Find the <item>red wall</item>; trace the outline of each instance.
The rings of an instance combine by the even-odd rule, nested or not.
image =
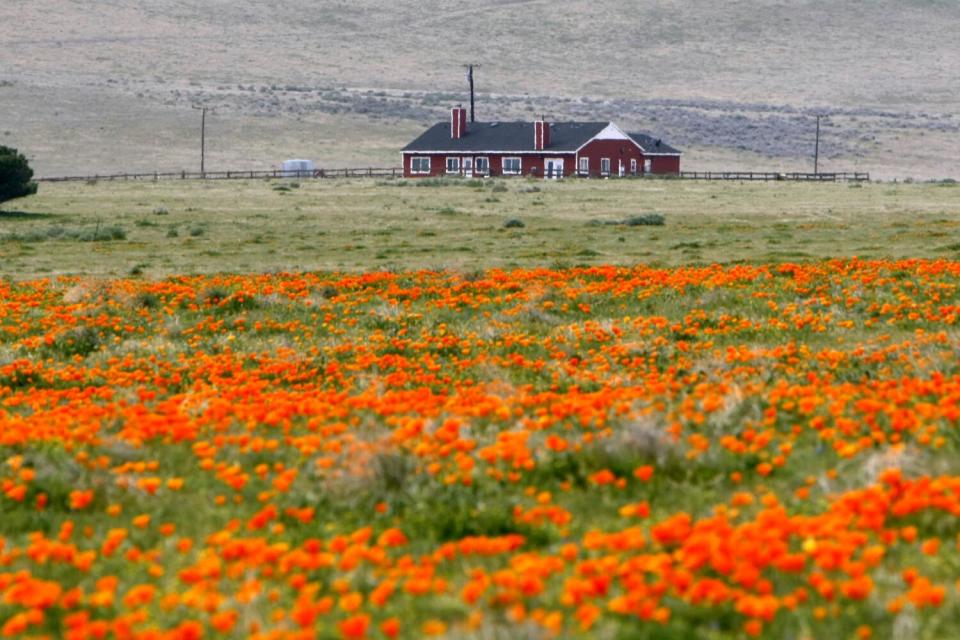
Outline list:
[[[651,156],[651,174],[678,174],[680,171],[680,156]]]
[[[618,176],[618,161],[623,158],[626,174],[630,175],[630,158],[637,159],[638,173],[642,172],[644,158],[637,148],[624,141],[605,140],[592,142],[581,151],[581,155],[590,158],[590,176],[600,176],[600,161],[602,157],[609,157],[611,161],[611,176]],[[431,169],[429,174],[411,174],[411,159],[415,154],[404,153],[403,158],[403,175],[408,178],[425,177],[436,177],[446,175],[446,156],[438,154],[431,155]],[[680,156],[651,156],[651,174],[675,174],[680,172]],[[541,154],[520,154],[523,176],[534,175],[541,178],[544,174],[545,157]],[[564,177],[578,174],[577,158],[572,154],[556,156],[546,156],[564,159]],[[502,176],[502,155],[489,155],[490,167],[490,176]],[[450,154],[459,157],[464,157],[460,154]],[[621,147],[626,147],[623,151],[621,156]]]
[[[441,154],[429,155],[431,162],[430,174],[412,174],[411,169],[411,161],[414,156],[419,156],[425,154],[403,153],[403,171],[404,177],[412,178],[421,177],[436,177],[446,175],[446,156]],[[510,154],[510,157],[521,157],[522,176],[535,175],[542,178],[545,164],[543,154]],[[490,176],[502,176],[502,154],[488,156],[490,164]],[[575,158],[573,154],[557,156],[548,156],[555,158],[562,158],[564,162],[564,175],[569,176],[575,173]],[[464,154],[449,154],[456,157],[464,157]],[[535,167],[536,172],[532,173]]]
[[[445,156],[439,155],[427,156],[431,158],[430,171],[429,175],[420,173],[414,174],[411,171],[412,158],[415,156],[419,157],[424,154],[413,154],[403,153],[403,171],[404,177],[431,177],[444,175],[446,167],[445,162]]]
[[[634,158],[637,162],[637,170],[638,174],[642,172],[643,164],[643,157],[638,147],[630,141],[622,140],[596,140],[591,142],[579,151],[579,157],[589,157],[589,172],[591,176],[601,176],[601,158],[610,158],[610,176],[619,176],[619,163],[622,159],[626,176],[630,174],[630,160]]]
[[[564,163],[564,176],[570,176],[574,171],[575,158],[573,154],[545,156],[541,154],[529,154],[527,155],[521,155],[522,160],[521,163],[522,171],[524,176],[530,176],[543,177],[547,158],[558,159],[562,159]]]

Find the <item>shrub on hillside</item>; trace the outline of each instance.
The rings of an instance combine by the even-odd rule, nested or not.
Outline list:
[[[37,184],[32,181],[33,173],[25,156],[15,149],[0,145],[0,203],[17,198],[35,194],[37,190]]]
[[[649,213],[645,214],[637,215],[627,218],[623,223],[628,226],[661,226],[665,224],[665,218],[662,214],[656,213]]]

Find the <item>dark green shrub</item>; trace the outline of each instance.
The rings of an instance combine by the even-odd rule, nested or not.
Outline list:
[[[135,297],[134,301],[134,305],[139,308],[153,309],[159,307],[161,303],[160,297],[153,293],[147,292],[142,292]]]
[[[230,291],[223,287],[222,286],[214,285],[201,292],[198,297],[198,301],[203,304],[210,305],[217,305],[230,295]]]
[[[510,219],[506,220],[504,224],[504,228],[524,228],[525,224],[522,220],[514,218],[515,219]]]
[[[17,198],[35,194],[37,190],[37,184],[32,181],[33,173],[25,156],[21,154],[15,149],[0,145],[0,203]]]
[[[122,240],[126,238],[126,232],[122,227],[115,225],[104,227],[96,227],[73,228],[57,225],[42,229],[36,229],[21,233],[11,233],[3,236],[1,240],[28,243],[36,243],[48,241],[73,241],[88,242]]]
[[[83,325],[75,327],[57,337],[52,346],[54,350],[67,357],[79,355],[84,357],[100,349],[101,345],[101,338],[97,329],[90,326]]]
[[[630,226],[663,226],[665,223],[665,218],[662,214],[656,213],[649,213],[629,217],[624,222],[625,225]]]

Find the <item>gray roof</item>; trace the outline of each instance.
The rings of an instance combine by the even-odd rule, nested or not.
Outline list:
[[[497,151],[534,152],[534,122],[493,122],[487,123],[475,122],[467,124],[467,132],[461,139],[451,138],[450,121],[435,124],[408,145],[402,151],[492,152]],[[545,151],[553,152],[574,151],[594,137],[608,126],[609,122],[563,122],[550,124],[550,144]]]
[[[682,153],[677,149],[665,143],[660,139],[645,133],[627,133],[646,153],[657,154],[678,154]]]

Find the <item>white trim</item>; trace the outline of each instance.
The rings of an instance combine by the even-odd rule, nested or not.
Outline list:
[[[461,121],[460,114],[463,111],[465,117],[465,110],[461,107],[453,107],[451,110],[451,139],[461,139],[463,136],[465,127]]]
[[[459,156],[447,156],[445,164],[445,174],[459,174],[461,171],[461,160]],[[451,161],[456,161],[456,169],[451,170],[450,165]]]
[[[638,162],[636,158],[631,158],[630,161],[630,171],[631,175],[636,175],[638,172]]]
[[[577,171],[579,175],[589,174],[589,163],[590,159],[589,156],[577,156]]]
[[[454,154],[493,155],[509,155],[514,156],[518,155],[522,156],[533,155],[537,156],[542,155],[574,155],[578,154],[579,150],[575,150],[557,151],[553,150],[547,151],[522,151],[510,150],[506,151],[488,150],[442,150],[418,151],[401,151],[402,155],[449,155]],[[644,156],[671,157],[680,157],[684,152],[668,153],[656,153],[642,152]]]
[[[522,167],[523,165],[521,156],[504,156],[501,160],[501,174],[506,175],[522,175]],[[507,160],[513,160],[515,159],[519,162],[519,167],[516,172],[512,171],[506,171],[504,167]]]
[[[562,179],[564,176],[564,161],[563,157],[558,159],[550,159],[549,162],[554,162],[554,170],[552,174],[548,174],[547,169],[547,158],[544,162],[544,179]]]
[[[432,162],[430,156],[411,156],[410,161],[410,173],[417,175],[426,175],[430,173],[432,169]],[[427,160],[427,171],[418,170],[414,169],[414,160]]]
[[[541,119],[534,121],[534,151],[539,152],[544,152],[549,145],[550,132],[549,130],[550,124],[546,121]],[[537,131],[539,127],[540,133],[539,137],[540,145],[538,149],[537,144],[538,138]]]
[[[611,159],[607,157],[606,159],[602,157],[600,161],[600,175],[610,175],[611,167]],[[604,163],[606,163],[606,169],[604,169]]]

